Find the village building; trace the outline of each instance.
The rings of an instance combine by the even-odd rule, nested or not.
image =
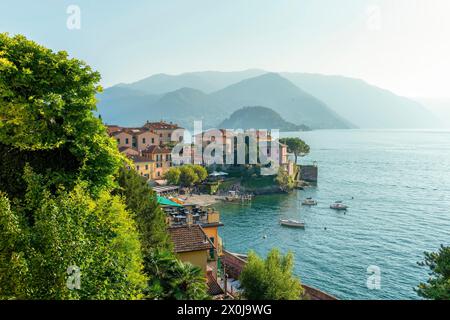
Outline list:
[[[134,168],[139,175],[146,178],[147,180],[151,179],[154,175],[155,169],[155,162],[149,159],[139,155],[128,155],[128,158],[132,160],[134,165]]]
[[[283,167],[289,171],[289,161],[287,145],[280,143],[278,139],[273,138],[271,132],[267,130],[255,130],[244,132],[235,132],[232,130],[219,129],[221,130],[208,130],[194,136],[194,146],[191,151],[193,161],[207,165],[220,164],[233,165],[264,164],[264,157],[276,160],[278,165]],[[248,151],[252,145],[256,162],[251,164]],[[222,155],[215,155],[214,145],[219,145],[222,150]],[[260,146],[265,146],[266,150],[261,150]],[[202,147],[200,148],[195,149],[195,145]]]
[[[171,148],[159,146],[151,145],[146,149],[141,152],[142,156],[155,163],[155,169],[154,173],[151,178],[155,180],[159,180],[163,178],[165,172],[166,172],[173,166],[172,161],[172,156],[171,152],[172,152]]]
[[[144,127],[154,132],[158,136],[159,140],[159,145],[167,145],[171,144],[175,142],[182,142],[182,135],[178,137],[175,136],[174,133],[177,129],[180,134],[185,130],[176,124],[171,123],[173,122],[168,123],[163,121],[157,122],[149,122],[148,120]],[[177,141],[172,141],[173,138]]]
[[[174,137],[181,135],[177,140],[182,141],[182,136],[184,129],[175,124],[161,121],[159,122],[148,122],[142,127],[133,128],[114,125],[107,125],[108,134],[117,142],[118,150],[135,162],[134,167],[139,168],[138,173],[145,177],[152,180],[162,180],[165,172],[173,166],[171,153],[172,148],[168,147],[174,143],[170,140]],[[177,130],[178,134],[173,133]]]
[[[215,249],[200,225],[183,225],[179,226],[168,227],[169,234],[174,245],[174,251],[179,259],[184,262],[188,262],[196,266],[200,267],[206,276],[209,262],[211,258],[211,251],[214,251]]]

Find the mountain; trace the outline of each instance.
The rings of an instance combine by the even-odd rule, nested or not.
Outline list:
[[[141,85],[129,87],[121,85],[107,89],[99,98],[98,110],[105,122],[136,126],[148,120],[159,120],[164,119],[176,122],[183,127],[192,128],[195,120],[202,120],[204,128],[217,127],[221,121],[235,111],[245,106],[252,105],[263,105],[269,107],[295,123],[301,123],[313,128],[348,128],[353,126],[345,120],[341,118],[320,101],[294,85],[289,81],[276,74],[270,73],[247,79],[231,85],[221,90],[208,94],[196,89],[184,87],[161,95],[147,94],[152,90],[143,91]],[[241,73],[228,74],[221,80],[222,84],[237,78],[245,76],[249,71]],[[216,78],[219,73],[212,73]],[[218,80],[212,82],[218,84]]]
[[[118,124],[126,126],[139,126],[148,120],[156,121],[161,120],[168,120],[176,122],[181,126],[188,128],[192,128],[195,120],[202,120],[204,126],[212,127],[221,121],[227,115],[219,110],[216,112],[210,112],[218,107],[219,103],[208,95],[198,90],[190,88],[183,88],[161,95],[156,95],[146,94],[141,91],[133,89],[121,87],[113,87],[98,96],[99,103],[97,104],[98,112],[106,123],[111,124]]]
[[[324,103],[308,93],[296,86],[290,81],[275,73],[268,73],[263,75],[242,81],[227,87],[212,94],[215,99],[225,104],[227,110],[234,111],[244,106],[255,105],[262,105],[270,108],[277,112],[284,118],[295,122],[304,124],[314,129],[320,129],[324,128],[333,129],[342,129],[355,127],[350,123],[342,118],[332,110]]]
[[[282,76],[288,79],[325,103],[338,114],[361,128],[424,128],[435,127],[439,122],[436,117],[425,108],[422,104],[407,98],[396,95],[391,92],[369,84],[361,80],[339,76],[328,76],[315,74],[295,73],[282,73]]]
[[[307,126],[294,124],[285,120],[276,112],[269,108],[258,106],[254,106],[252,107],[245,107],[236,111],[227,119],[222,122],[218,127],[225,129],[277,129],[283,132],[302,131],[310,130]]]
[[[279,113],[283,118],[295,123],[307,124],[313,128],[345,128],[357,126],[363,128],[420,128],[435,127],[439,122],[438,117],[424,107],[423,101],[416,101],[396,95],[386,90],[371,85],[361,80],[339,76],[328,76],[315,74],[295,73],[268,74],[262,70],[253,69],[239,72],[217,72],[213,71],[195,72],[178,75],[156,75],[131,84],[121,84],[107,89],[99,96],[98,111],[106,122],[127,125],[139,125],[148,120],[159,120],[164,119],[177,122],[187,127],[193,127],[193,119],[202,119],[207,127],[215,127],[225,118],[242,107],[259,105],[268,107]]]
[[[225,112],[223,108],[223,104],[210,95],[198,90],[190,88],[182,88],[164,95],[152,104],[148,109],[148,113],[154,118],[168,119],[175,122],[184,127],[188,128],[192,128],[195,121],[202,120],[204,127],[213,127],[219,123],[228,113]]]
[[[180,89],[186,87],[209,93],[219,90],[234,83],[238,82],[244,79],[251,78],[266,73],[266,71],[255,69],[243,70],[245,71],[229,72],[209,71],[184,73],[179,75],[157,74],[131,84],[119,84],[118,87],[131,88],[149,94],[162,94]]]
[[[443,98],[438,99],[422,98],[413,98],[420,103],[437,117],[440,121],[441,127],[450,128],[450,98],[445,99]]]
[[[148,108],[157,101],[160,97],[156,95],[149,95],[134,89],[114,86],[114,87],[106,89],[103,93],[97,95],[98,104],[97,102],[97,111],[96,113],[101,115],[103,120],[109,124],[117,124],[125,126],[136,126],[141,125],[146,119],[142,120],[142,116],[148,114]]]

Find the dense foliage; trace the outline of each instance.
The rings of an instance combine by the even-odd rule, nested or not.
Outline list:
[[[289,175],[285,168],[281,167],[280,167],[276,176],[275,180],[282,191],[287,192],[291,191],[293,190],[295,186],[295,182],[292,176]]]
[[[36,172],[45,175],[47,184],[65,184],[70,187],[74,186],[76,180],[86,181],[90,189],[96,192],[106,186],[112,186],[113,175],[121,164],[121,158],[113,141],[107,137],[105,128],[92,112],[96,105],[95,94],[102,89],[97,84],[101,76],[80,60],[69,58],[67,53],[62,51],[56,53],[19,35],[12,37],[2,33],[0,39],[0,159],[5,165],[0,170],[0,189],[8,193],[9,197],[22,197],[25,191],[21,186],[25,185],[20,176],[26,163],[30,163]]]
[[[426,283],[421,283],[416,290],[420,296],[428,299],[439,300],[450,300],[450,247],[441,246],[439,252],[425,253],[425,260],[419,263],[420,266],[427,266],[430,270],[430,277]]]
[[[261,258],[253,252],[249,252],[248,261],[241,274],[240,279],[244,297],[251,300],[299,300],[303,295],[303,288],[301,287],[300,280],[292,274],[293,266],[293,256],[291,252],[284,256],[276,249],[272,249],[265,260]]]
[[[126,203],[127,209],[134,213],[134,217],[136,221],[141,238],[142,248],[145,255],[149,254],[151,251],[160,249],[171,250],[171,243],[166,228],[165,215],[158,205],[155,192],[149,187],[145,179],[140,176],[135,170],[129,170],[122,168],[119,172],[118,178],[119,188],[114,192],[121,195]]]
[[[0,169],[0,299],[125,299],[140,298],[147,283],[143,270],[143,260],[139,238],[134,220],[119,197],[110,195],[117,171],[123,164],[123,158],[118,151],[114,142],[107,136],[105,128],[92,112],[95,108],[95,95],[98,91],[99,74],[91,70],[85,63],[75,59],[69,59],[66,52],[55,53],[21,36],[10,37],[6,34],[0,34],[0,158],[2,165]],[[73,271],[80,280],[80,286],[69,286],[69,281],[74,277]]]
[[[171,184],[176,185],[180,185],[186,187],[191,187],[196,184],[201,183],[207,179],[208,175],[207,170],[203,167],[199,165],[192,165],[184,165],[180,167],[174,167],[168,170],[165,174],[165,179]]]
[[[43,187],[43,177],[34,173],[27,167],[24,177],[28,185],[26,197],[18,206],[12,204],[4,194],[0,196],[0,299],[127,299],[140,298],[146,285],[146,279],[142,272],[142,259],[135,225],[119,198],[111,196],[108,192],[102,191],[95,200],[91,198],[83,184],[77,185],[72,191],[60,190],[53,194]],[[71,266],[81,270],[79,290],[71,290],[67,285]]]

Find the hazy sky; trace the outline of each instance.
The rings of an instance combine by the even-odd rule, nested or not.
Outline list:
[[[273,71],[295,71],[345,75],[359,78],[402,95],[414,97],[450,97],[450,0],[231,0],[223,1],[201,0],[94,0],[28,0],[0,0],[0,32],[21,33],[53,49],[68,51],[71,55],[82,59],[102,73],[104,86],[125,82],[132,82],[156,73],[179,73],[191,71],[214,70],[228,71],[257,68]],[[68,5],[78,5],[81,10],[81,30],[69,30],[66,25],[68,16],[66,12]]]

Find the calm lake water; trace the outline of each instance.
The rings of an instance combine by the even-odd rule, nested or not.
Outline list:
[[[330,293],[341,299],[419,299],[413,289],[418,283],[427,279],[427,269],[417,265],[417,261],[423,260],[423,251],[436,251],[441,244],[450,245],[450,132],[426,131],[324,130],[296,134],[311,146],[312,154],[300,160],[303,164],[317,161],[319,168],[319,182],[317,187],[287,195],[274,195],[257,197],[251,205],[219,205],[224,226],[220,230],[226,248],[233,252],[245,253],[251,249],[264,256],[274,246],[285,252],[291,250],[295,255],[295,272],[305,283]],[[381,271],[381,290],[371,290],[367,288],[368,266],[378,266]],[[279,218],[291,218],[304,220],[307,225],[306,230],[284,228],[278,224]],[[328,206],[336,200],[342,200],[351,207],[346,214],[333,211]],[[319,201],[319,206],[310,208],[301,207],[301,199],[312,197]]]

